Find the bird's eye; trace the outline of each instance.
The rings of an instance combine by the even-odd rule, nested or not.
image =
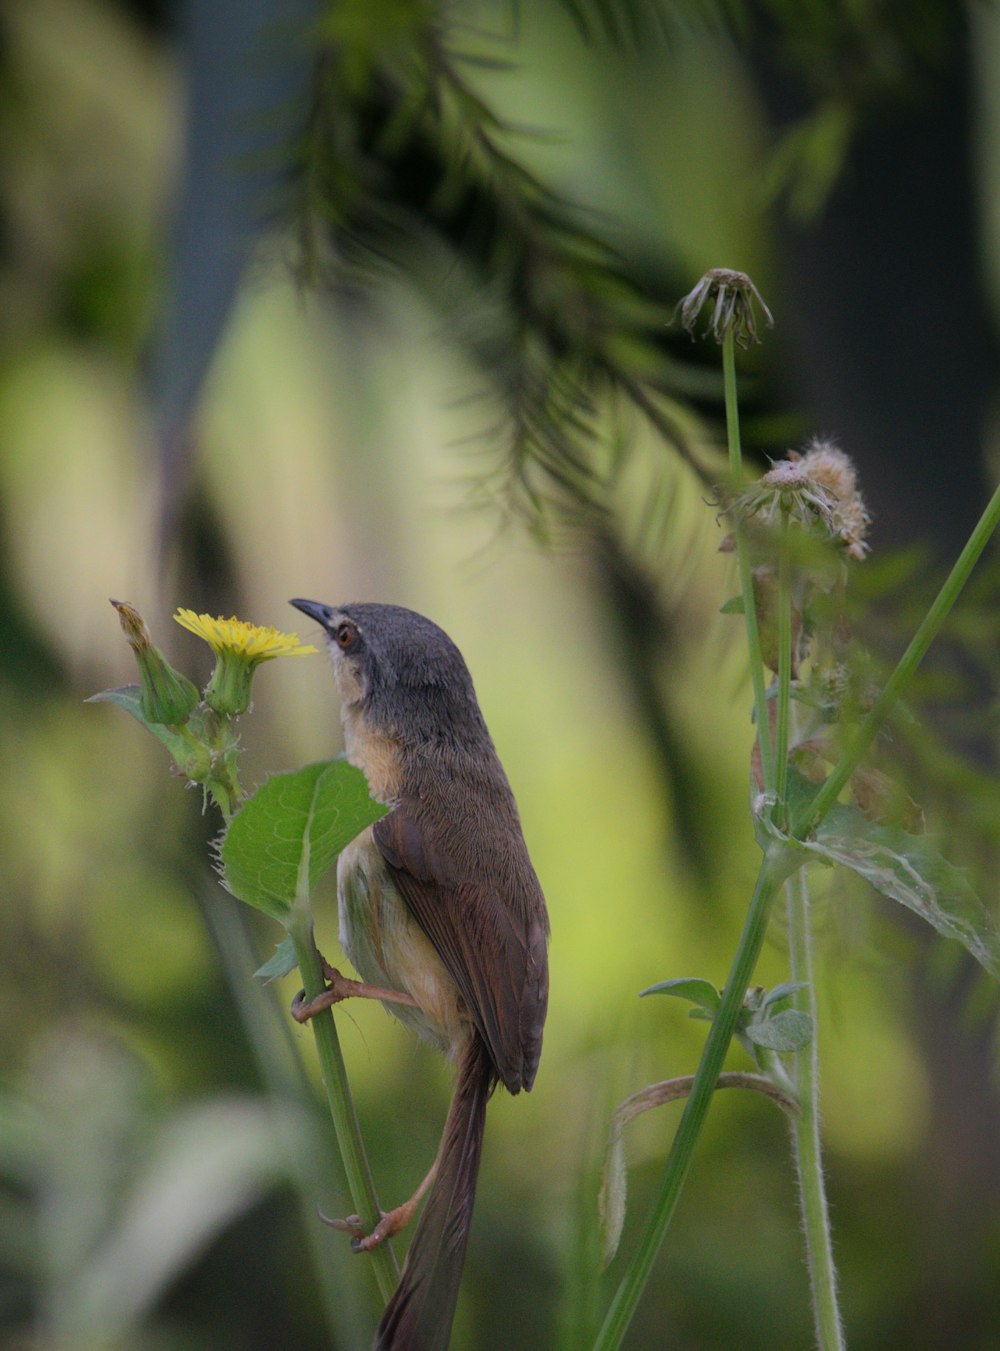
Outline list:
[[[338,646],[344,651],[349,648],[356,634],[356,630],[354,625],[346,622],[339,624],[335,635]]]

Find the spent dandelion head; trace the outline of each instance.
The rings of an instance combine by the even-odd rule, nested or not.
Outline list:
[[[205,701],[219,716],[236,717],[248,708],[253,675],[257,665],[279,657],[314,654],[318,651],[313,645],[302,645],[296,633],[284,633],[271,626],[259,626],[233,617],[226,619],[179,608],[174,617],[177,622],[204,640],[216,654],[216,667],[205,693]]]
[[[747,522],[754,521],[768,528],[785,517],[791,523],[814,529],[818,522],[827,534],[833,534],[832,510],[835,499],[828,489],[814,480],[802,470],[798,460],[786,459],[777,462],[732,503],[730,511]]]
[[[803,455],[790,450],[786,458],[778,461],[731,504],[730,510],[744,520],[768,526],[783,518],[794,524],[822,533],[851,558],[861,561],[869,550],[865,538],[871,520],[858,489],[855,469],[848,456],[830,441],[814,441]]]
[[[674,312],[674,319],[679,314],[682,327],[694,337],[695,327],[699,316],[705,307],[711,305],[705,336],[711,334],[720,345],[730,331],[737,345],[747,349],[751,342],[760,343],[755,306],[759,308],[767,327],[773,327],[773,316],[750,277],[745,273],[726,268],[717,268],[707,271],[694,288],[679,303]]]

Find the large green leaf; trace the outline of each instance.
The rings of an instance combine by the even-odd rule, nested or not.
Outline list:
[[[879,891],[912,910],[942,934],[958,940],[995,978],[1000,979],[1000,933],[992,916],[980,902],[964,873],[947,862],[928,836],[908,834],[900,828],[881,826],[869,820],[857,807],[835,803],[817,829],[815,836],[804,841],[804,847],[827,861],[842,864],[868,880]]]
[[[389,810],[371,799],[363,773],[341,759],[310,765],[300,771],[272,776],[231,820],[220,849],[225,884],[236,896],[284,923],[296,898],[306,900],[341,850],[369,825]]]

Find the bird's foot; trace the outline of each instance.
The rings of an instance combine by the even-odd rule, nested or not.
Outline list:
[[[415,1000],[408,994],[372,985],[346,977],[338,970],[322,959],[324,977],[328,983],[324,991],[311,1000],[307,999],[304,990],[300,991],[292,1002],[291,1011],[293,1018],[302,1025],[318,1013],[349,997],[360,997],[415,1006]]]
[[[343,1219],[330,1218],[320,1213],[320,1217],[325,1224],[351,1236],[351,1249],[356,1253],[370,1251],[392,1236],[398,1233],[409,1224],[417,1208],[422,1194],[422,1189],[403,1204],[387,1212],[380,1212],[381,1217],[370,1233],[366,1233],[359,1216],[353,1215]]]

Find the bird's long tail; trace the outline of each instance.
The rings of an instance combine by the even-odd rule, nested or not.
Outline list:
[[[374,1351],[446,1351],[455,1310],[472,1215],[483,1138],[487,1103],[497,1078],[483,1040],[475,1032],[461,1058],[438,1158],[438,1172],[414,1234],[397,1288],[387,1306],[375,1336]]]

